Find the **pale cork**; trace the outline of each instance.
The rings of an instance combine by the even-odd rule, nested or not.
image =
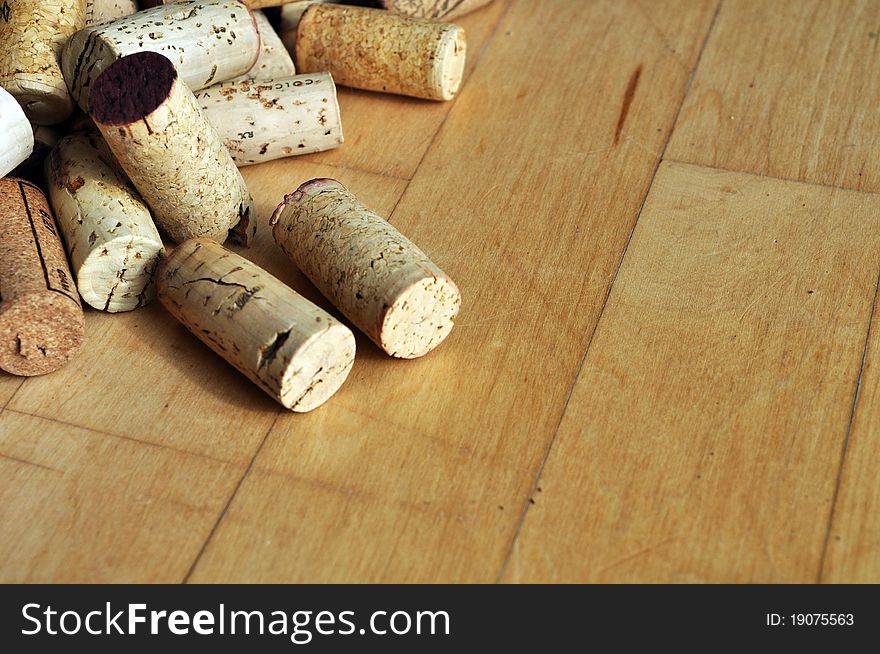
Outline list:
[[[185,84],[192,89],[199,89],[243,75],[252,68],[260,53],[260,39],[255,20],[249,9],[235,1],[206,0],[201,2],[189,2],[153,8],[103,24],[82,29],[72,36],[64,49],[62,57],[64,76],[73,97],[83,110],[87,110],[89,90],[103,70],[121,57],[138,52],[149,51],[165,55],[173,62]]]
[[[245,79],[263,80],[290,77],[296,74],[296,68],[290,53],[275,30],[270,23],[268,19],[262,11],[253,11],[254,17],[260,37],[261,44],[259,54],[255,64],[247,73],[233,80],[238,81]]]
[[[74,272],[78,289],[83,300],[96,309],[111,312],[130,311],[146,304],[155,297],[154,272],[164,251],[161,239],[148,208],[116,163],[105,142],[97,132],[82,131],[65,137],[58,143],[46,161],[46,177],[49,196]]]
[[[85,26],[90,26],[97,25],[115,20],[119,18],[133,14],[138,11],[138,5],[136,0],[86,0]]]
[[[4,89],[0,86],[0,125],[4,126],[0,134],[0,177],[5,176],[29,158],[34,148],[34,133],[31,125],[18,101]]]
[[[392,93],[434,100],[451,100],[461,87],[466,57],[465,31],[456,25],[403,16],[376,9],[320,3],[307,8],[298,24],[295,47],[296,66],[300,73],[329,71],[337,84],[368,90]]]
[[[83,315],[77,292],[55,224],[45,197],[38,187],[27,181],[15,178],[5,178],[0,181],[0,369],[16,375],[29,376],[49,373],[64,365],[80,347],[84,338]]]
[[[85,0],[5,0],[0,25],[0,84],[16,98],[31,121],[40,124],[54,124],[64,121],[71,113],[74,106],[59,65],[62,48],[72,34],[84,26],[85,16]]]
[[[317,152],[338,147],[343,141],[341,119],[335,87],[331,76],[327,72],[262,81],[227,82],[195,93],[196,98],[208,119],[217,130],[236,164],[241,167],[279,158]]]
[[[43,171],[43,166],[46,158],[63,135],[62,131],[69,123],[62,125],[41,125],[31,124],[32,130],[32,136],[34,143],[32,152],[21,164],[12,171],[11,176],[25,179],[34,183],[44,189],[45,181]]]
[[[271,219],[274,240],[294,263],[341,312],[389,355],[401,358],[416,358],[426,354],[438,346],[450,333],[461,304],[461,296],[455,283],[418,248],[385,220],[366,207],[339,182],[331,179],[315,179],[303,184],[277,207]]]
[[[256,231],[252,197],[228,150],[214,128],[209,124],[192,93],[180,79],[170,61],[162,55],[150,52],[140,52],[123,58],[111,65],[97,80],[91,94],[90,115],[121,166],[148,205],[158,226],[177,242],[198,237],[207,237],[222,243],[229,237],[237,244],[249,245]]]
[[[493,0],[376,0],[376,5],[390,11],[410,16],[433,19],[449,20],[473,11],[490,3]]]
[[[286,408],[299,412],[311,411],[327,401],[341,386],[351,370],[355,355],[355,339],[350,329],[256,265],[210,240],[196,239],[181,244],[160,265],[158,273],[158,291],[160,300],[167,310],[201,340]]]

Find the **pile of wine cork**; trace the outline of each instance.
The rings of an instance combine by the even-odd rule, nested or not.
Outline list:
[[[0,212],[0,371],[26,376],[47,374],[70,362],[85,341],[88,310],[112,313],[136,310],[156,299],[197,337],[283,406],[301,413],[322,405],[344,384],[355,362],[354,326],[392,358],[424,357],[448,337],[462,303],[455,282],[418,247],[334,179],[305,180],[297,189],[279,189],[277,209],[262,227],[240,168],[276,159],[319,152],[343,145],[342,117],[335,84],[433,101],[453,100],[462,85],[466,58],[465,30],[447,20],[489,4],[486,0],[6,0],[0,16]],[[246,258],[259,229],[271,229],[275,243],[337,309],[338,317],[322,309]]]

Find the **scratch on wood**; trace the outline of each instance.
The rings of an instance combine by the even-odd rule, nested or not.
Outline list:
[[[631,104],[633,100],[642,71],[644,65],[639,65],[632,74],[630,78],[624,94],[622,106],[616,127],[614,137],[614,144],[618,145],[620,141],[620,137],[630,109]]]

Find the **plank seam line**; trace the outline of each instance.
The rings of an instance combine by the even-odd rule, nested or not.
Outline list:
[[[874,324],[873,320],[877,306],[880,289],[880,272],[878,272],[871,311],[868,323],[868,327],[854,391],[846,434],[842,445],[837,476],[831,502],[826,531],[820,558],[816,581],[822,583],[823,575],[840,491],[848,452],[861,390],[863,376],[868,354]]]
[[[665,158],[664,156],[663,161],[671,163],[686,165],[701,168],[708,170],[726,172],[748,175],[762,179],[780,181],[794,183],[819,189],[828,189],[834,191],[844,191],[869,196],[880,196],[880,190],[873,191],[804,180],[788,177],[769,175],[735,167],[727,167],[712,165],[676,158]]]
[[[12,394],[3,405],[0,409],[0,413],[7,409],[10,404],[17,394],[23,385],[26,380],[25,379],[21,379],[18,385]]]
[[[650,193],[656,173],[664,160],[665,154],[705,49],[716,22],[723,0],[719,0],[682,93],[680,102],[664,145],[663,150],[658,157],[649,183],[646,188],[640,208],[628,235],[626,243],[602,303],[601,309],[586,344],[574,377],[565,400],[556,426],[545,449],[544,455],[536,473],[534,481],[521,511],[521,516],[510,542],[499,572],[496,578],[496,583],[500,583],[503,578],[512,557],[513,551],[527,517],[532,499],[536,493],[545,468],[558,435],[572,396],[584,367],[591,345],[601,323],[611,294]]]
[[[226,502],[221,512],[195,557],[181,583],[188,583],[196,567],[203,556],[209,544],[213,539],[220,525],[226,516],[231,505],[237,495],[245,480],[249,475],[258,457],[276,424],[281,414],[281,409],[278,409],[275,417],[255,451],[253,456],[250,462],[236,484],[236,485]]]
[[[17,409],[7,408],[9,412],[39,420],[43,420],[69,427],[116,439],[127,441],[150,447],[195,457],[215,462],[224,465],[235,465],[232,462],[205,454],[180,448],[172,447],[162,444],[139,439],[123,434],[109,432],[75,423],[41,415],[31,413]]]
[[[412,173],[404,190],[394,208],[389,216],[393,216],[394,212],[409,189],[409,185],[416,176],[428,154],[433,148],[439,135],[446,123],[449,117],[454,110],[458,100],[464,93],[468,84],[473,77],[485,53],[495,37],[500,26],[504,21],[511,8],[511,0],[507,0],[507,3],[479,52],[474,63],[472,70],[463,83],[457,94],[453,104],[443,117],[431,138],[429,145],[424,151],[418,163]]]

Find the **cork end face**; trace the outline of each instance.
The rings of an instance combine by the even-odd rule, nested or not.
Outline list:
[[[461,296],[458,288],[452,280],[441,277],[427,276],[408,286],[385,312],[380,330],[380,345],[389,355],[399,358],[409,359],[424,356],[441,344],[451,332],[461,305]]]
[[[153,300],[156,294],[154,276],[164,250],[162,243],[147,238],[120,238],[108,242],[103,247],[93,250],[81,265],[77,273],[77,283],[81,296],[85,302],[96,309],[113,313],[130,311],[147,304]]]
[[[63,294],[43,293],[20,297],[0,308],[0,369],[12,374],[22,376],[35,376],[51,373],[65,365],[81,347],[84,339],[83,315],[79,306]]]
[[[30,121],[38,125],[52,125],[63,122],[72,114],[74,107],[73,102],[66,89],[60,89],[34,81],[30,83],[18,83],[18,88],[14,94],[16,99],[20,104],[25,114]]]
[[[465,32],[461,27],[452,25],[449,30],[445,31],[442,36],[438,54],[434,62],[434,85],[438,98],[445,101],[452,100],[460,89],[464,76],[467,49]]]
[[[145,51],[126,56],[116,61],[100,74],[89,94],[88,103],[90,116],[97,122],[104,125],[123,126],[145,119],[164,103],[169,96],[178,77],[177,72],[171,61],[162,55],[154,52]]]
[[[282,404],[287,408],[300,413],[312,411],[323,404],[338,391],[349,375],[355,359],[355,339],[351,330],[327,316],[328,327],[311,338],[303,344],[291,359],[282,379],[280,398]]]
[[[286,207],[300,201],[305,197],[310,197],[316,195],[322,191],[328,189],[346,190],[342,183],[332,178],[315,178],[300,185],[297,190],[292,193],[286,195],[281,203],[275,208],[270,219],[269,224],[274,226],[279,222],[281,215]]]

